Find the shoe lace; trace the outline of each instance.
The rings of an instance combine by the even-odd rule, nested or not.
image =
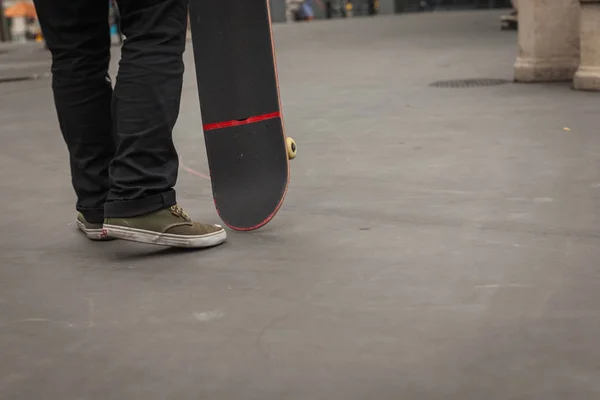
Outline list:
[[[175,205],[170,207],[170,211],[173,215],[181,218],[190,223],[192,222],[191,218],[185,213],[182,207],[178,205]]]

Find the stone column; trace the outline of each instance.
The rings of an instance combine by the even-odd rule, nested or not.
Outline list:
[[[579,65],[579,19],[580,7],[579,0],[527,0],[518,2],[518,55],[515,65],[515,80],[519,82],[533,82],[566,81],[572,80]]]
[[[600,0],[580,0],[581,6],[580,36],[581,50],[581,62],[573,80],[574,88],[580,90],[589,90],[600,91]]]

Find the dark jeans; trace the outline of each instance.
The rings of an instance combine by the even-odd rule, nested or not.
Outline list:
[[[111,45],[108,21],[108,0],[34,0],[42,30],[52,57],[52,86],[60,129],[69,150],[72,181],[77,197],[77,208],[89,222],[100,222],[106,217],[133,217],[171,206],[176,203],[175,186],[178,170],[178,156],[172,140],[172,131],[179,113],[184,67],[182,57],[185,48],[187,24],[187,0],[118,0],[122,31],[125,36],[116,84],[113,91],[108,72]]]

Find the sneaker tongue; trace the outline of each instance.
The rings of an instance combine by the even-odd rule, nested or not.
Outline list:
[[[192,223],[192,221],[190,217],[186,214],[180,206],[176,205],[170,208],[170,211],[173,215],[183,219],[188,223]]]

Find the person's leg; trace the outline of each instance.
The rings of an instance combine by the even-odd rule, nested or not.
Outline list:
[[[111,187],[105,206],[105,220],[104,227],[106,235],[123,239],[171,246],[202,247],[215,245],[225,240],[225,231],[219,226],[194,223],[176,203],[175,187],[179,167],[178,156],[173,141],[172,132],[178,117],[182,90],[184,67],[182,55],[185,49],[188,17],[187,0],[117,0],[123,34],[126,38],[122,48],[122,56],[113,96],[113,117],[117,141],[117,150],[110,167]]]
[[[117,149],[110,167],[111,187],[105,206],[105,217],[134,217],[169,207],[176,204],[175,186],[178,172],[178,156],[172,138],[172,131],[178,117],[184,68],[182,56],[185,48],[187,21],[187,2],[183,0],[118,0],[118,7],[121,18],[121,28],[126,38],[122,47],[122,56],[113,94],[113,118],[115,122]]]
[[[115,144],[112,134],[111,109],[112,89],[108,72],[110,56],[110,37],[107,20],[108,12],[108,2],[99,0],[78,1],[68,0],[61,1],[43,0],[34,0],[41,28],[48,48],[52,55],[52,86],[59,125],[69,151],[72,182],[77,198],[76,208],[83,214],[84,220],[96,230],[85,233],[100,233],[104,210],[104,204],[110,187],[108,171],[108,167],[115,151]]]
[[[312,7],[311,3],[310,5],[310,0],[306,0],[302,5],[303,9],[303,13],[306,21],[312,21],[314,18],[314,13]]]
[[[294,0],[286,0],[286,22],[290,23],[295,21],[294,20],[295,6]]]

